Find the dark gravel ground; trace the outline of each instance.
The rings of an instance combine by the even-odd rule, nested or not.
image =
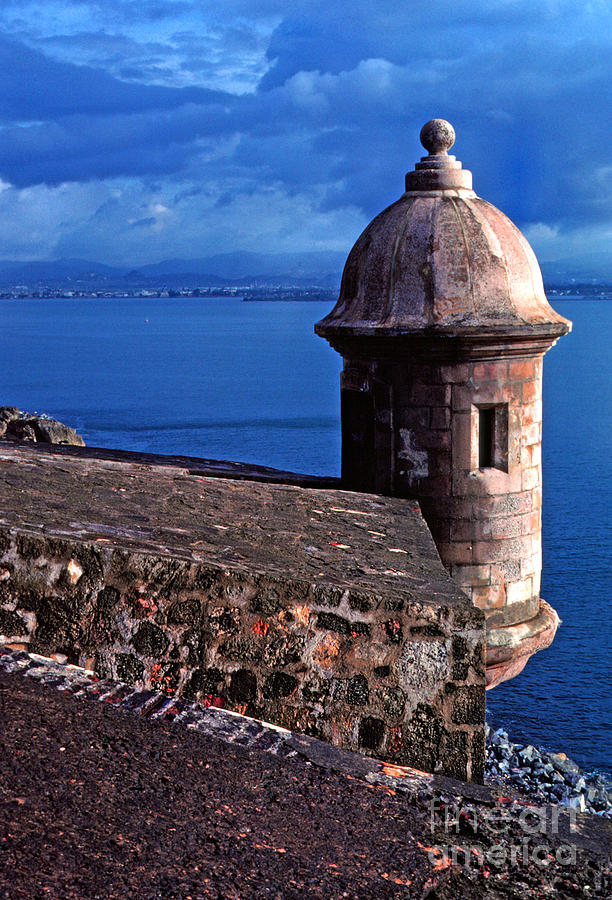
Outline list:
[[[312,765],[300,757],[281,758],[217,740],[165,722],[136,717],[107,704],[72,696],[27,678],[0,672],[0,899],[5,900],[190,900],[224,898],[352,898],[423,897],[457,900],[476,898],[611,898],[601,846],[594,851],[581,845],[575,865],[560,865],[554,861],[555,843],[548,844],[549,864],[467,868],[429,855],[426,847],[450,840],[444,831],[431,835],[428,805],[388,787]],[[473,842],[469,817],[464,817],[454,843]],[[500,840],[494,830],[486,829],[477,836],[485,850]],[[526,838],[515,820],[503,839],[512,844]],[[539,834],[531,843],[543,843]]]
[[[423,886],[432,868],[410,832],[423,829],[413,808],[383,787],[371,787],[293,759],[278,759],[180,730],[165,723],[136,719],[103,704],[95,705],[13,676],[0,675],[1,745],[0,774],[0,838],[1,846],[0,897],[16,900],[104,898],[214,898],[397,897],[394,877]]]

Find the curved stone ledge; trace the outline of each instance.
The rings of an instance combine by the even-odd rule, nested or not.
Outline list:
[[[532,654],[549,646],[553,640],[560,621],[558,614],[547,602],[541,599],[539,613],[529,621],[510,626],[487,629],[486,662],[486,685],[488,690],[502,682],[512,678],[521,672]]]

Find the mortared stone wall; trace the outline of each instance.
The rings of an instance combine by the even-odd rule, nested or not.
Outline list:
[[[445,573],[418,507],[401,500],[348,492],[209,477],[181,467],[130,454],[94,455],[91,450],[38,448],[15,445],[0,449],[0,641],[91,667],[97,674],[240,712],[383,759],[468,780],[483,779],[485,690],[483,616]]]
[[[539,611],[541,559],[541,484],[542,354],[521,357],[505,356],[495,359],[468,359],[461,362],[425,361],[416,355],[399,360],[345,360],[342,383],[343,483],[351,488],[418,499],[442,560],[454,579],[479,608],[486,610],[488,627],[511,625],[532,619]],[[489,447],[480,445],[479,429],[490,425]],[[490,410],[490,419],[481,419],[481,410]],[[478,456],[488,453],[487,466]]]

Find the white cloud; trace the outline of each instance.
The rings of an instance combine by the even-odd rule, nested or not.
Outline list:
[[[602,223],[580,227],[568,228],[539,222],[528,225],[523,228],[523,233],[532,246],[540,262],[547,262],[556,260],[586,257],[597,254],[608,254],[610,258],[610,270],[612,274],[612,223]]]
[[[9,230],[0,233],[7,257],[90,257],[92,245],[96,248],[96,259],[104,263],[133,266],[174,257],[188,258],[205,256],[237,249],[256,252],[281,252],[325,250],[348,251],[366,223],[363,213],[353,207],[316,212],[322,196],[317,188],[289,194],[281,185],[265,186],[245,194],[237,190],[230,202],[218,203],[223,186],[210,184],[205,192],[189,181],[181,184],[166,179],[153,188],[139,178],[123,185],[110,183],[88,195],[83,186],[68,185],[53,189],[38,187],[14,192],[12,207],[20,201],[24,210],[45,208],[46,214],[39,235],[26,246],[19,242],[11,246]],[[75,211],[74,218],[66,219],[61,215],[68,203]],[[10,213],[0,196],[0,222]],[[45,231],[48,239],[37,244]]]

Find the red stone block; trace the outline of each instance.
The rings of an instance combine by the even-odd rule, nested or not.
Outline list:
[[[534,375],[534,361],[533,357],[528,359],[515,359],[510,361],[509,366],[509,377],[513,380],[518,380],[533,379]]]
[[[541,570],[541,561],[538,555],[532,554],[521,559],[520,567],[521,569],[521,576],[524,578],[533,576],[533,575]]]
[[[502,538],[517,537],[531,533],[530,526],[530,514],[521,516],[515,516],[504,518],[500,517],[492,519],[486,522],[489,536],[495,539]]]
[[[541,422],[542,418],[542,400],[536,400],[534,401],[523,405],[522,410],[522,422],[525,424],[530,424],[534,422]]]
[[[523,471],[522,476],[522,486],[524,490],[530,490],[540,483],[541,479],[539,467],[533,467]]]
[[[533,508],[532,497],[531,492],[519,492],[508,494],[495,496],[484,499],[474,500],[473,505],[473,516],[477,518],[516,515],[520,515],[531,512]]]
[[[432,457],[430,467],[430,474],[435,477],[449,478],[451,473],[451,463],[450,454],[442,450],[442,451],[436,453],[432,450]],[[443,436],[448,437],[448,435]]]
[[[453,565],[450,569],[450,573],[454,580],[460,585],[471,585],[479,587],[487,587],[491,582],[491,566],[485,565],[481,566],[469,565]]]
[[[474,364],[472,370],[472,377],[474,381],[480,384],[485,384],[488,382],[492,382],[496,384],[505,384],[508,379],[508,364],[506,360],[494,361]]]
[[[522,386],[522,397],[524,402],[529,402],[541,399],[542,391],[541,382],[539,381],[525,381]]]
[[[531,462],[531,467],[537,467],[541,466],[542,460],[542,454],[541,443],[537,443],[529,447]]]
[[[527,578],[521,581],[510,583],[507,586],[507,604],[510,605],[517,603],[524,602],[530,599],[533,595],[533,583],[531,578]]]
[[[490,567],[492,583],[506,583],[509,581],[517,580],[523,577],[520,560],[504,560],[491,565]]]
[[[473,403],[473,388],[463,384],[456,384],[452,386],[452,407],[453,411],[471,411]]]
[[[529,516],[529,528],[531,534],[540,534],[541,528],[541,511],[537,510]]]
[[[451,541],[458,542],[464,541],[471,542],[477,537],[481,535],[478,534],[478,526],[481,524],[467,519],[458,519],[452,521],[450,525],[450,533]]]
[[[518,538],[474,541],[472,555],[473,563],[478,564],[485,564],[491,562],[502,562],[506,559],[512,561],[520,558],[524,555],[532,553],[531,537],[526,536]]]
[[[534,423],[526,426],[523,430],[523,441],[525,445],[530,445],[539,444],[541,440],[541,426],[539,422]]]
[[[424,449],[432,449],[449,450],[451,445],[451,440],[450,431],[433,431],[429,429],[420,429],[414,428],[412,430],[415,445]]]
[[[435,479],[429,480],[425,480],[419,484],[419,493],[420,497],[429,498],[447,498],[451,493],[451,476],[438,475]],[[400,477],[404,466],[400,466]]]
[[[518,467],[513,471],[508,473],[492,468],[471,472],[466,477],[454,476],[453,483],[455,495],[460,495],[472,497],[502,497],[510,493],[518,493],[524,489],[521,478],[521,471]]]
[[[402,397],[398,398],[398,404],[394,411],[394,423],[396,428],[402,428],[406,427],[411,429],[418,428],[426,431],[429,427],[431,412],[430,407],[413,407],[401,404]]]

